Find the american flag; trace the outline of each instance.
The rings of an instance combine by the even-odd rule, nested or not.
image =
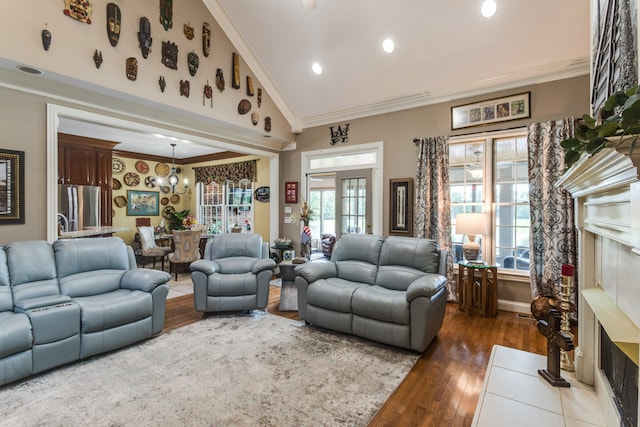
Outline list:
[[[304,245],[305,244],[311,240],[311,231],[309,227],[305,225],[301,234],[301,241]]]

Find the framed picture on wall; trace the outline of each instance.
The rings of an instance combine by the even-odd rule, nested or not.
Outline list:
[[[127,216],[138,216],[142,215],[155,216],[159,216],[159,192],[155,191],[147,191],[127,190],[127,197],[128,201],[127,208]]]
[[[413,236],[413,208],[414,204],[413,199],[413,178],[404,178],[400,179],[390,179],[390,222],[389,235]]]
[[[22,151],[17,151],[0,149],[0,225],[5,224],[25,224],[24,195],[24,157],[25,153]]]
[[[291,204],[295,204],[298,203],[298,182],[286,182],[285,185],[285,203]]]
[[[525,93],[468,104],[451,108],[451,114],[452,130],[480,125],[526,118],[530,118],[530,91]]]

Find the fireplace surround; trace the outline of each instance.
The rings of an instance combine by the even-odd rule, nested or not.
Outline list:
[[[602,367],[606,368],[608,354],[603,362],[600,351],[604,341],[601,335],[601,328],[605,331],[612,344],[635,365],[637,388],[637,370],[640,348],[640,256],[640,187],[636,165],[640,164],[640,156],[630,157],[607,148],[588,158],[584,157],[562,176],[556,185],[570,192],[576,203],[576,225],[578,232],[579,257],[578,266],[578,309],[580,314],[578,322],[578,345],[575,351],[576,376],[580,381],[594,386],[605,418],[608,425],[638,425],[638,400],[636,388],[635,402],[627,403],[625,410],[635,411],[635,424],[624,424],[615,401],[615,393]]]

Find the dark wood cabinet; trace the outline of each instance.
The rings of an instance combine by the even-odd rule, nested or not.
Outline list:
[[[63,184],[100,186],[101,190],[100,198],[101,206],[101,226],[112,226],[112,151],[116,143],[107,141],[59,133],[58,138],[58,183]]]

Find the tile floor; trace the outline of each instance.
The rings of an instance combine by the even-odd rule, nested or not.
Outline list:
[[[173,277],[169,282],[170,289],[168,294],[167,299],[169,299],[185,295],[193,294],[193,285],[191,281],[190,276],[186,275],[178,276],[179,281],[175,281]]]
[[[482,389],[472,424],[475,427],[525,426],[566,427],[582,427],[605,426],[594,388],[578,382],[573,373],[562,371],[562,377],[571,383],[571,388],[553,387],[538,375],[537,370],[546,368],[546,357],[523,351],[496,345],[492,350]]]

